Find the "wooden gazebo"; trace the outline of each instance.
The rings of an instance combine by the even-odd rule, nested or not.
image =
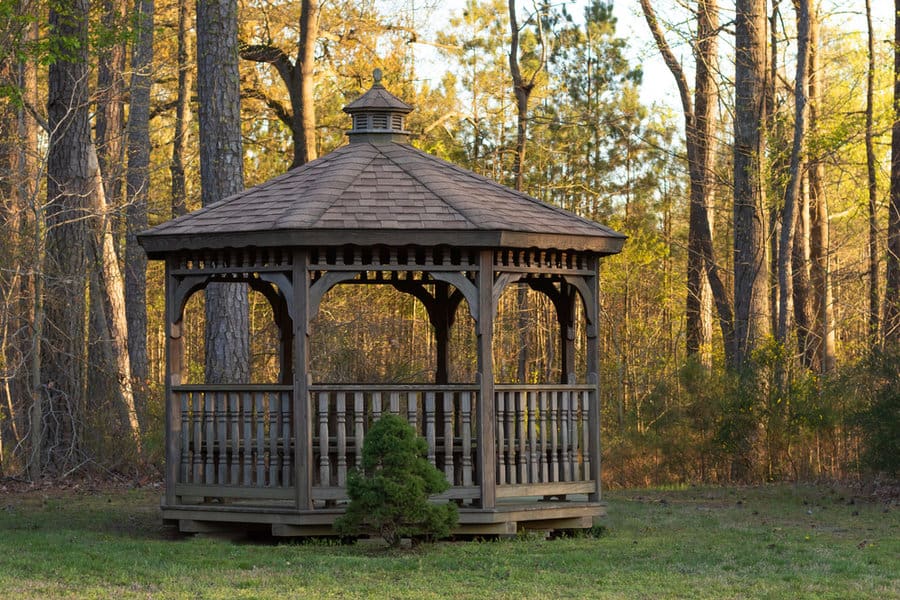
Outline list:
[[[620,251],[625,238],[621,234],[417,150],[409,144],[404,118],[413,108],[386,91],[377,72],[373,88],[343,109],[353,117],[348,144],[284,175],[142,233],[137,237],[151,259],[165,260],[167,360],[166,393],[166,490],[162,505],[163,519],[178,522],[183,531],[201,531],[238,525],[270,528],[273,535],[326,535],[344,507],[347,471],[359,462],[361,444],[371,423],[386,411],[401,414],[428,441],[429,460],[446,474],[452,488],[436,501],[454,501],[460,504],[458,533],[510,534],[520,528],[586,528],[601,514],[598,355],[598,258]],[[434,328],[436,354],[435,381],[404,385],[338,384],[310,380],[309,328],[326,292],[343,283],[391,286],[422,301]],[[185,384],[182,320],[187,299],[213,282],[243,283],[266,296],[280,331],[281,378],[270,384]],[[523,282],[552,300],[560,330],[561,381],[527,385],[495,381],[492,355],[494,319],[501,292],[514,282]],[[463,300],[476,326],[477,374],[474,381],[448,382],[448,331]],[[583,313],[586,336],[586,378],[575,380],[574,318]]]

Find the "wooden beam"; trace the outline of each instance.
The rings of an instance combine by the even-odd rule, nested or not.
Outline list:
[[[478,382],[480,386],[480,395],[478,401],[478,443],[477,447],[479,466],[482,508],[494,508],[496,499],[495,446],[495,409],[493,363],[492,351],[493,341],[493,324],[495,305],[493,297],[494,285],[493,251],[489,249],[480,251],[478,279],[478,310],[479,318],[477,322],[478,370]]]
[[[497,498],[515,498],[545,496],[563,496],[571,494],[577,494],[592,493],[596,487],[595,482],[591,481],[576,481],[574,482],[557,482],[533,484],[528,484],[508,485],[498,486],[496,493]]]
[[[309,256],[306,249],[296,248],[294,251],[292,281],[293,292],[291,302],[293,309],[291,313],[296,316],[293,321],[294,360],[293,371],[293,429],[295,433],[294,466],[296,507],[300,510],[313,509],[311,488],[312,480],[312,424],[312,412],[310,408],[309,385],[309,336],[310,290],[308,271]]]
[[[599,261],[595,256],[588,261],[594,275],[586,280],[587,297],[585,298],[587,325],[587,353],[586,360],[588,382],[592,388],[589,394],[589,431],[588,450],[590,458],[590,472],[587,476],[595,482],[595,489],[589,496],[589,501],[598,502],[601,498],[601,447],[600,443],[601,429],[600,421],[599,350],[599,340],[598,329],[600,305],[599,300]]]
[[[184,370],[184,353],[182,333],[182,316],[179,304],[175,296],[178,283],[171,273],[172,266],[171,261],[166,261],[165,276],[165,294],[166,366],[165,389],[166,449],[166,484],[165,501],[168,506],[178,503],[175,488],[178,483],[181,445],[181,405],[172,388],[181,384]]]

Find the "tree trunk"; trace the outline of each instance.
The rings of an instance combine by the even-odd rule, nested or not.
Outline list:
[[[291,130],[294,144],[293,159],[290,169],[315,159],[317,155],[316,149],[314,79],[315,48],[318,36],[320,8],[318,0],[302,0],[301,6],[300,35],[296,60],[292,61],[281,49],[269,44],[245,45],[240,48],[240,57],[248,60],[270,64],[274,66],[288,91],[291,104],[291,115],[279,103],[263,95],[268,104],[278,106],[279,117]]]
[[[769,180],[774,197],[780,199],[786,198],[790,168],[790,156],[780,149],[788,147],[786,130],[788,121],[779,115],[780,103],[776,103],[776,84],[784,78],[780,77],[778,62],[781,34],[778,24],[784,21],[780,12],[780,0],[773,0],[771,12],[769,16],[769,73],[766,88],[765,104],[766,110],[767,149],[771,158],[768,165]],[[783,204],[772,202],[768,208],[768,262],[769,270],[768,291],[770,322],[771,331],[775,332],[778,328],[779,302],[778,265],[781,216],[783,211]]]
[[[732,308],[719,272],[712,244],[712,227],[710,216],[713,200],[715,145],[714,133],[716,118],[717,90],[715,79],[717,68],[717,55],[718,9],[716,0],[697,0],[697,34],[694,51],[696,59],[694,99],[692,104],[685,74],[665,38],[649,0],[641,0],[642,10],[657,46],[674,78],[679,89],[685,123],[688,165],[690,176],[690,196],[688,248],[686,318],[686,349],[689,356],[701,355],[705,363],[709,361],[708,350],[702,350],[709,342],[711,311],[707,310],[710,292],[715,302],[725,347],[726,358],[732,363],[733,345]]]
[[[767,51],[765,0],[736,0],[736,11],[734,165],[734,313],[735,347],[733,367],[739,369],[746,366],[758,342],[767,332],[767,272],[765,245],[765,183],[762,176],[761,163],[765,155],[766,139],[764,127]]]
[[[188,53],[187,30],[189,26],[187,0],[178,0],[177,51],[177,59],[178,71],[172,152],[172,162],[170,167],[171,177],[171,213],[173,218],[180,216],[187,213],[184,162],[184,149],[187,143],[189,134],[191,84],[189,77],[192,70],[188,63]]]
[[[891,158],[891,172],[889,214],[888,223],[885,304],[885,317],[883,327],[883,334],[886,344],[893,346],[900,346],[900,0],[895,0],[894,64],[893,115]]]
[[[875,42],[871,10],[871,0],[866,0],[865,4],[867,24],[868,59],[866,105],[866,125],[865,138],[868,180],[868,260],[869,304],[868,329],[870,344],[877,344],[879,339],[879,326],[880,306],[878,280],[879,270],[878,247],[877,200],[877,165],[875,156],[873,139],[875,67]]]
[[[810,311],[810,277],[809,273],[810,237],[808,176],[804,175],[801,179],[800,194],[798,198],[798,209],[792,253],[793,305],[799,356],[804,367],[811,368],[813,364],[811,357],[811,325],[813,320]]]
[[[237,30],[237,4],[235,0],[210,0],[197,3],[197,44],[200,145],[201,199],[204,206],[223,199],[243,189],[243,176]],[[249,309],[246,285],[212,284],[206,288],[206,330],[205,339],[206,361],[206,381],[212,383],[250,382],[249,337]]]
[[[17,127],[16,113],[8,108],[7,103],[0,100],[3,110],[0,110],[0,237],[0,263],[6,267],[0,273],[0,478],[4,475],[5,456],[4,443],[8,424],[11,433],[15,431],[17,413],[14,406],[10,382],[14,376],[15,348],[10,342],[10,323],[16,320],[14,293],[18,285],[19,267],[17,253],[17,239],[19,215],[21,211],[18,198],[14,192],[16,183],[17,165],[16,139]],[[16,66],[11,64],[0,65],[0,78],[6,82],[14,77],[11,71]],[[5,408],[8,413],[5,419],[2,412]]]
[[[42,472],[44,442],[51,436],[63,444],[71,440],[71,407],[80,404],[82,391],[82,366],[85,362],[85,293],[87,281],[87,250],[91,242],[88,224],[90,216],[94,181],[88,159],[92,145],[89,117],[88,71],[87,52],[89,6],[87,0],[67,0],[50,8],[51,37],[76,41],[64,46],[66,50],[48,68],[48,124],[50,132],[47,168],[46,251],[43,269],[46,304],[46,350],[54,359],[34,367],[42,376],[35,392],[35,410],[32,416],[34,440],[29,472],[33,479]],[[57,413],[51,429],[45,429],[42,436],[40,422],[44,408]],[[42,312],[37,294],[36,320]],[[47,396],[46,403],[40,398],[45,392]]]
[[[103,306],[109,309],[105,321],[109,328],[109,336],[117,381],[117,389],[126,426],[132,438],[139,457],[142,453],[141,437],[134,392],[129,347],[129,325],[134,323],[127,317],[128,309],[126,302],[135,300],[126,300],[125,285],[116,254],[109,208],[105,200],[102,176],[93,146],[88,147],[89,154],[88,159],[94,180],[95,211],[99,220],[97,243],[98,261],[101,267],[101,291],[104,302]]]
[[[814,318],[813,339],[816,350],[817,369],[824,373],[832,370],[835,362],[835,340],[832,290],[829,260],[829,227],[827,201],[824,190],[824,164],[818,156],[811,156],[808,168],[810,187],[811,243],[811,279],[813,295],[812,300]],[[812,139],[816,139],[818,132],[818,111],[821,104],[821,89],[819,85],[820,68],[818,47],[819,43],[819,15],[811,12],[810,16],[809,75],[809,134]]]
[[[783,346],[787,345],[790,326],[791,303],[793,296],[792,256],[797,215],[797,208],[802,182],[802,164],[807,115],[807,83],[809,52],[809,0],[795,0],[797,14],[798,44],[796,73],[794,86],[795,106],[794,131],[789,170],[790,178],[786,189],[778,251],[778,274],[779,296],[776,341]]]
[[[294,128],[294,159],[292,168],[306,163],[317,158],[315,125],[316,127],[314,85],[315,48],[318,35],[319,11],[319,4],[317,0],[302,0],[301,7],[300,34],[297,63],[299,71],[299,106],[293,106],[294,120],[299,121]]]
[[[42,277],[34,275],[42,270],[44,249],[42,201],[38,198],[38,123],[23,105],[16,110],[18,140],[17,151],[15,197],[20,210],[16,235],[20,253],[19,260],[25,273],[20,281],[17,329],[21,332],[13,338],[14,351],[21,360],[22,368],[13,381],[13,396],[19,398],[19,410],[33,435],[28,447],[29,453],[25,458],[29,478],[39,477],[43,413],[40,390],[41,341],[43,330],[42,290],[38,284]],[[38,106],[37,64],[35,60],[26,57],[18,63],[17,84],[26,103],[31,106]],[[32,21],[22,37],[32,43],[39,39],[38,21]],[[32,461],[30,451],[36,451],[37,460]]]
[[[100,168],[103,177],[107,202],[112,206],[119,206],[121,199],[123,170],[124,108],[124,98],[125,86],[124,79],[126,50],[124,42],[116,40],[98,49],[95,131],[95,140]],[[103,0],[102,26],[111,32],[120,31],[125,25],[125,0]]]
[[[128,165],[127,174],[126,238],[125,255],[124,308],[128,323],[127,340],[133,384],[129,381],[127,388],[135,390],[138,413],[143,419],[148,382],[146,279],[147,258],[143,250],[137,243],[136,234],[148,227],[148,209],[150,158],[149,112],[153,45],[154,0],[137,0],[137,36],[132,56],[132,73],[130,85],[130,103],[127,142]],[[116,330],[115,324],[111,324],[111,329]]]

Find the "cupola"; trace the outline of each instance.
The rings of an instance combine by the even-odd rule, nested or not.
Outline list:
[[[359,141],[372,142],[383,141],[406,142],[410,133],[405,127],[405,116],[413,110],[412,106],[404,102],[386,90],[381,82],[382,74],[381,70],[376,68],[373,73],[373,86],[361,96],[342,109],[352,117],[352,129],[347,132],[351,142]]]

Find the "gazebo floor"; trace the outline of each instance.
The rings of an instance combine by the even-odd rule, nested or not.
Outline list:
[[[235,504],[195,504],[162,506],[163,521],[177,526],[182,533],[211,533],[234,534],[253,531],[278,537],[336,536],[332,524],[345,511],[341,508],[325,508],[308,511],[298,511],[292,507],[274,505],[264,506]],[[588,529],[607,512],[604,502],[588,502],[586,496],[571,495],[568,501],[543,501],[533,498],[511,498],[500,501],[494,509],[483,509],[463,506],[459,508],[459,520],[453,535],[488,535],[511,536],[522,530],[548,530]]]

